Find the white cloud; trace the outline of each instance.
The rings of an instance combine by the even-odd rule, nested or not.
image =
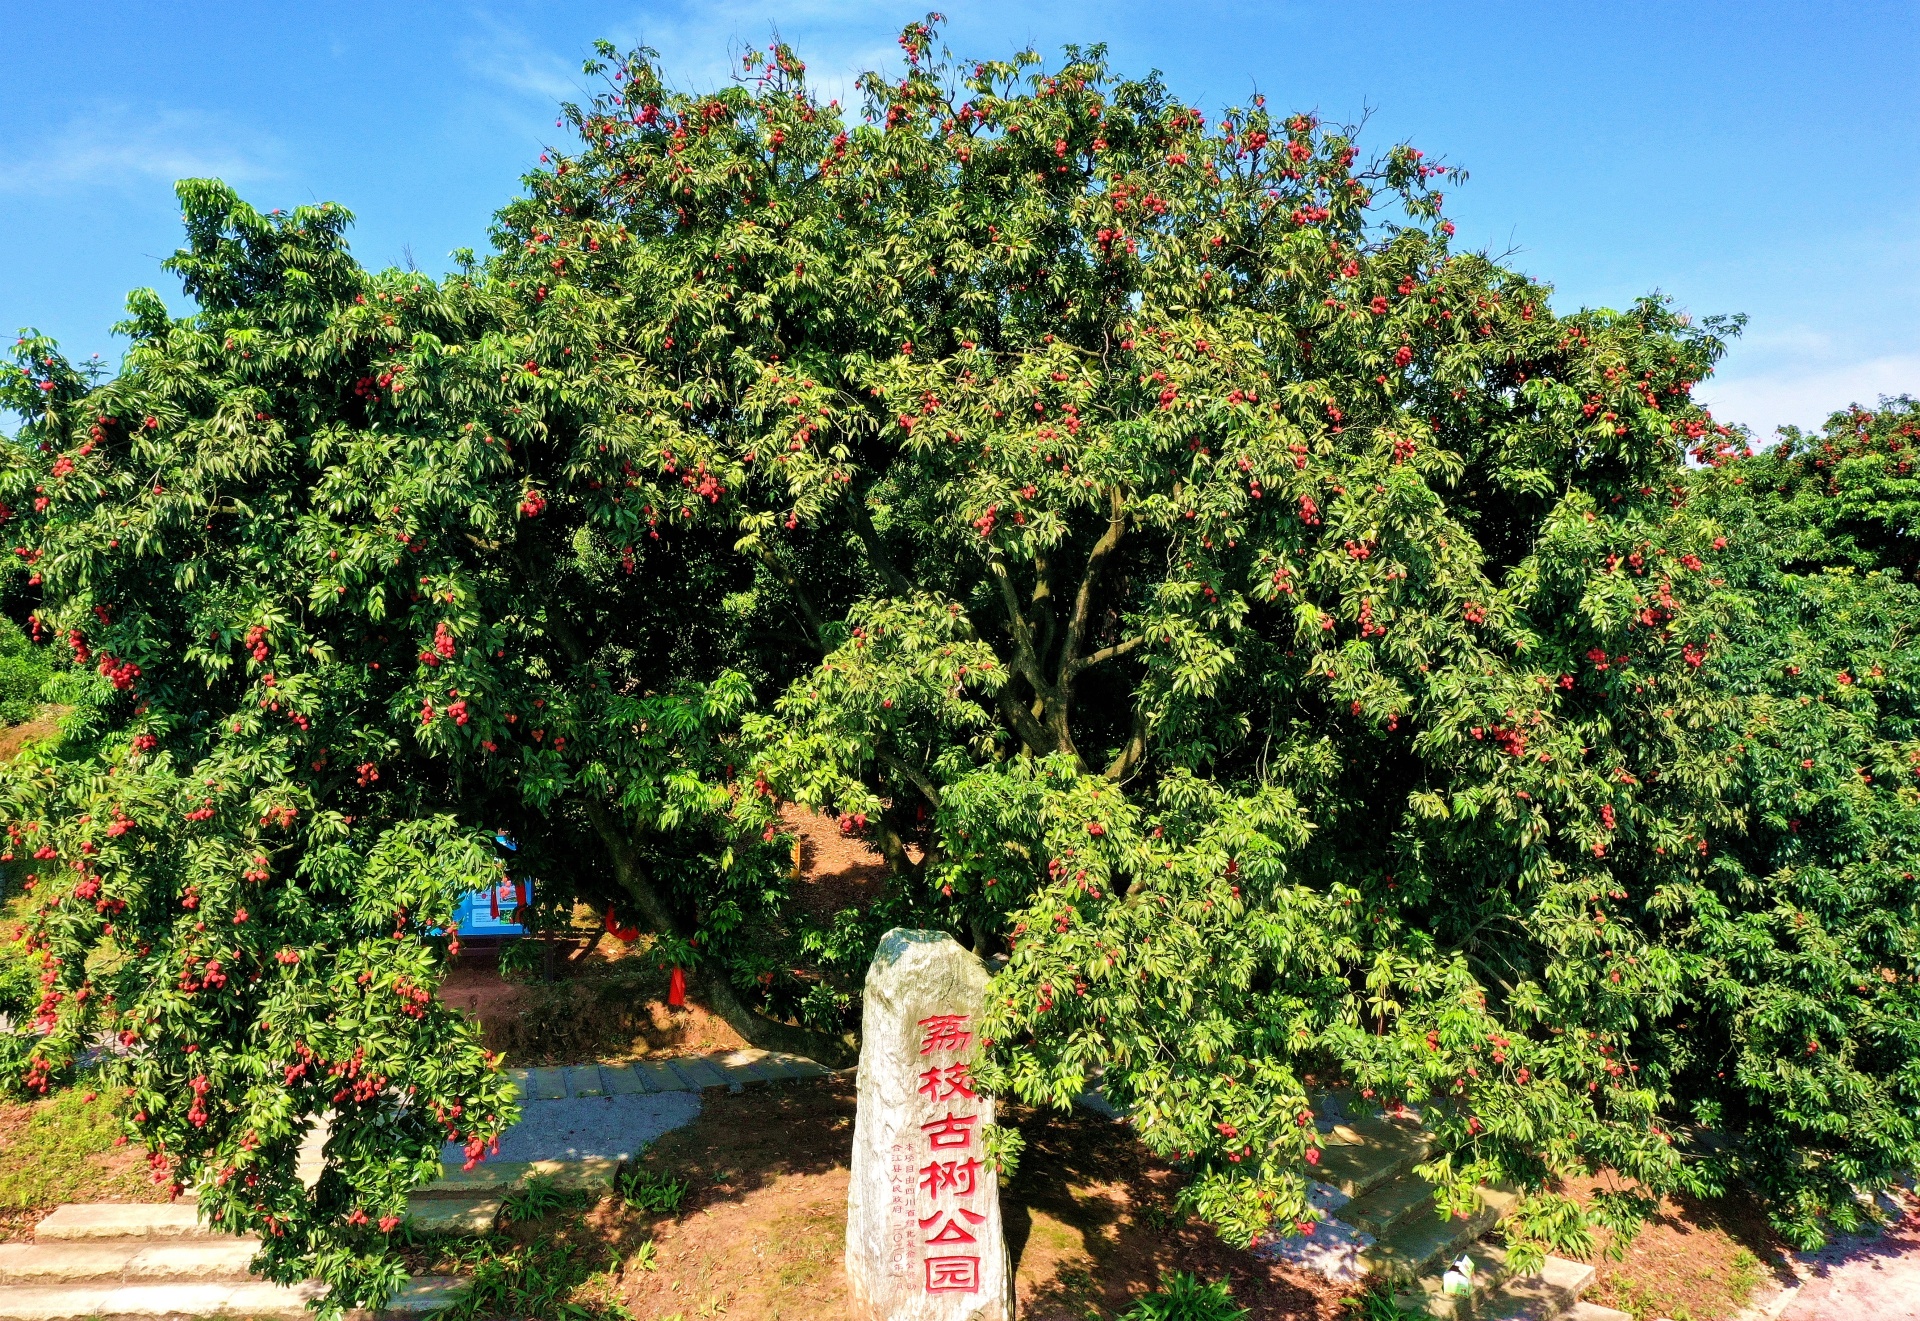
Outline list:
[[[48,137],[37,152],[0,158],[0,192],[56,193],[79,187],[114,186],[159,179],[168,182],[187,177],[218,177],[233,183],[271,176],[281,150],[276,138],[239,128],[229,120],[190,111],[136,109],[120,104],[103,104],[75,116]]]
[[[475,74],[512,91],[533,97],[550,104],[581,99],[583,86],[578,61],[571,63],[524,33],[486,15],[476,15],[479,30],[460,41],[460,57]]]
[[[1695,396],[1710,407],[1719,421],[1746,424],[1758,440],[1766,440],[1781,424],[1817,428],[1832,413],[1855,403],[1872,408],[1882,395],[1920,394],[1920,353],[1897,353],[1856,362],[1797,371],[1787,366],[1764,373],[1710,379],[1699,387]]]

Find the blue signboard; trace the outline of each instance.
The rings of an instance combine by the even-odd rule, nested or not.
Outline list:
[[[533,901],[533,883],[531,879],[508,879],[498,887],[465,896],[456,907],[454,919],[462,936],[518,936],[524,934],[524,927],[514,919],[516,909]]]

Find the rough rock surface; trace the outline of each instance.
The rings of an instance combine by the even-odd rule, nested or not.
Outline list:
[[[1279,1234],[1264,1236],[1255,1242],[1254,1252],[1261,1258],[1312,1271],[1342,1283],[1358,1283],[1367,1275],[1362,1253],[1375,1242],[1373,1237],[1333,1217],[1333,1213],[1350,1200],[1346,1194],[1320,1181],[1308,1181],[1308,1201],[1323,1217],[1305,1234]]]
[[[897,929],[883,937],[865,983],[862,1045],[847,1222],[846,1265],[853,1316],[859,1321],[1012,1321],[1014,1304],[995,1177],[985,1164],[984,1131],[994,1122],[991,1098],[974,1095],[969,1074],[989,975],[983,963],[943,933]]]

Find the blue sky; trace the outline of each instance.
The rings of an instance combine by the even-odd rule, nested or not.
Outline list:
[[[1779,422],[1815,423],[1833,408],[1920,385],[1920,3],[1480,4],[955,2],[943,31],[957,56],[1000,56],[1024,46],[1104,41],[1121,72],[1162,69],[1176,93],[1214,110],[1262,90],[1273,104],[1349,121],[1370,112],[1366,141],[1378,149],[1405,138],[1472,171],[1448,204],[1465,244],[1488,248],[1557,287],[1557,306],[1615,305],[1657,288],[1694,313],[1748,312],[1750,328],[1704,396],[1722,417],[1767,433]],[[742,46],[781,33],[835,93],[861,68],[892,65],[895,32],[925,7],[868,0],[503,3],[149,4],[97,1],[16,8],[0,38],[0,296],[0,327],[39,326],[76,354],[116,359],[123,345],[108,333],[130,288],[151,284],[182,307],[159,262],[178,242],[171,182],[182,175],[221,175],[262,208],[336,199],[358,214],[354,248],[370,266],[407,261],[439,273],[456,246],[484,247],[488,218],[554,133],[554,103],[579,94],[579,64],[594,37],[655,46],[681,86],[713,86]]]

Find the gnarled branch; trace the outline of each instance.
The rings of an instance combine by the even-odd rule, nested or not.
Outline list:
[[[827,649],[824,622],[795,574],[781,562],[771,546],[764,541],[756,541],[754,548],[755,554],[772,575],[786,588],[812,634],[816,648],[824,653]]]
[[[1105,770],[1104,777],[1111,781],[1120,782],[1130,775],[1145,758],[1147,749],[1148,718],[1144,710],[1136,706],[1133,713],[1130,734],[1127,742]]]
[[[1145,639],[1144,635],[1136,635],[1115,644],[1100,648],[1077,663],[1073,673],[1077,674],[1102,663],[1128,654],[1144,643]]]
[[[1109,505],[1109,520],[1107,528],[1091,550],[1078,586],[1059,665],[1057,687],[1064,689],[1078,667],[1079,651],[1086,638],[1093,615],[1092,600],[1097,581],[1107,561],[1118,547],[1126,529],[1127,517],[1121,488],[1108,487]]]
[[[756,1012],[741,1003],[723,969],[712,968],[698,980],[708,1007],[751,1043],[761,1048],[804,1055],[830,1065],[841,1066],[857,1056],[857,1047],[850,1037],[841,1037],[774,1020]],[[616,880],[634,902],[643,921],[656,933],[688,939],[694,931],[674,914],[654,886],[617,815],[604,802],[590,796],[585,801],[585,813],[613,863]]]

